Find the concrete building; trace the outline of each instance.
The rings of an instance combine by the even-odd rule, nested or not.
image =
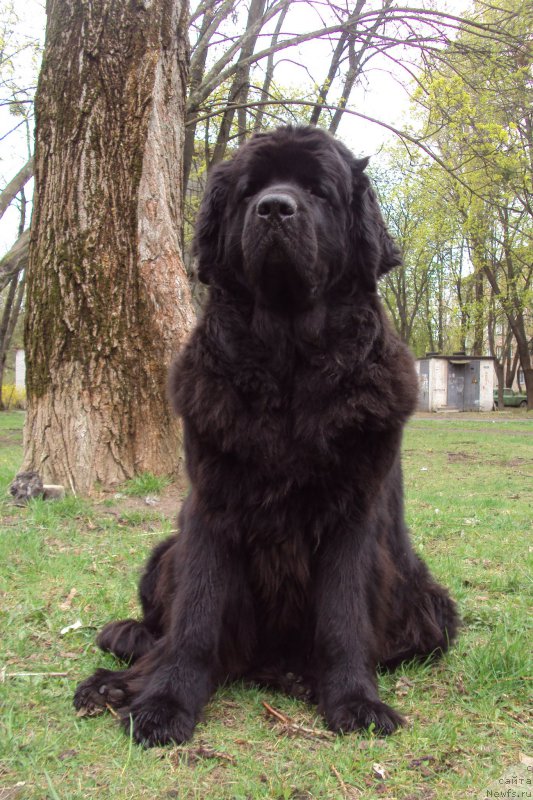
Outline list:
[[[25,351],[22,349],[17,349],[15,355],[15,382],[16,388],[21,390],[25,390],[25,377],[26,373],[25,356]]]
[[[462,352],[447,356],[438,354],[429,353],[423,358],[417,359],[416,365],[419,377],[420,392],[418,409],[422,411],[490,411],[493,407],[493,390],[495,386],[495,372],[492,357],[468,356]]]

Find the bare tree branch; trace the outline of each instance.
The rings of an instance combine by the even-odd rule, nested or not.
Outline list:
[[[0,219],[3,215],[12,201],[30,179],[33,175],[33,159],[29,159],[28,161],[7,185],[0,194]]]
[[[8,252],[0,261],[0,292],[4,290],[14,276],[21,272],[27,266],[29,247],[30,233],[27,229],[19,238]]]
[[[468,30],[480,39],[505,41],[516,48],[523,47],[523,43],[497,25],[486,24],[436,10],[404,7],[387,8],[386,19],[387,24],[397,23],[404,26],[411,23],[426,24],[435,30],[435,34],[429,41],[438,42],[440,46],[449,44],[451,40],[446,31]],[[345,32],[356,33],[353,29],[354,24],[358,25],[362,36],[375,24],[376,19],[383,19],[383,8],[372,10],[358,16],[355,22],[346,20],[308,32],[292,35],[277,42],[264,49],[254,53],[246,60],[238,61],[241,67],[257,62],[281,50],[315,39],[325,39],[333,35]],[[237,65],[230,63],[243,42],[252,32],[247,31],[242,40],[236,40],[233,44],[217,61],[206,75],[202,84],[190,97],[190,107],[197,108],[204,102],[214,89],[233,74]],[[420,48],[424,42],[424,38],[420,31],[413,31],[412,36],[406,37],[400,30],[397,35],[384,37],[389,44]],[[261,25],[264,25],[280,11],[284,2],[275,2],[266,12]],[[362,26],[368,23],[369,28],[365,31]]]
[[[251,0],[249,8],[246,30],[250,35],[243,37],[241,52],[237,62],[232,85],[229,92],[227,105],[220,124],[216,143],[210,163],[216,163],[223,159],[235,112],[245,111],[249,85],[249,76],[250,64],[249,59],[255,48],[258,34],[261,28],[265,10],[265,0]],[[241,118],[239,128],[242,133],[239,138],[243,139],[246,123]]]
[[[260,99],[264,101],[269,97],[274,71],[274,58],[272,52],[267,58],[267,63],[263,85],[261,90]],[[280,32],[285,20],[289,7],[288,3],[280,13],[271,41],[271,47],[275,47],[279,39]],[[263,123],[264,111],[264,107],[260,107],[256,117],[253,129],[256,132],[260,131]]]
[[[339,110],[349,115],[358,117],[388,130],[401,139],[415,145],[424,152],[436,163],[440,166],[456,181],[469,191],[473,196],[477,196],[476,192],[462,177],[463,172],[461,169],[462,165],[458,165],[456,169],[452,169],[437,153],[424,143],[422,139],[404,130],[398,128],[384,121],[356,111],[352,109],[342,108],[336,105],[323,104],[323,108],[334,112]],[[314,106],[314,101],[296,100],[287,100],[283,101],[269,100],[267,101],[251,101],[245,104],[247,108],[278,105],[283,106]],[[188,124],[196,124],[223,114],[226,108],[226,103],[208,113],[200,115]]]

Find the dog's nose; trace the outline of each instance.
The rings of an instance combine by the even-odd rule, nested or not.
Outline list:
[[[257,215],[266,220],[283,220],[294,215],[297,210],[297,206],[296,202],[289,194],[281,193],[270,193],[263,196],[259,201],[257,205]]]

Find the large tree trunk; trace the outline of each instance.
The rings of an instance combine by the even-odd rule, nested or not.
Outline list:
[[[31,234],[26,331],[28,410],[25,432],[25,468],[37,469],[46,481],[63,483],[75,492],[89,492],[95,484],[114,485],[142,471],[170,473],[178,463],[180,436],[166,399],[166,374],[170,358],[179,348],[194,320],[179,239],[182,198],[181,171],[187,64],[186,31],[187,8],[183,0],[154,0],[145,4],[127,0],[48,0],[45,54],[36,99],[35,196]]]

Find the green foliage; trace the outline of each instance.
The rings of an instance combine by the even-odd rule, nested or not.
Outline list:
[[[464,278],[466,268],[464,239],[457,213],[453,206],[442,202],[445,177],[440,167],[415,150],[407,159],[403,146],[395,145],[382,154],[379,167],[372,169],[372,178],[378,190],[381,205],[388,225],[402,249],[404,264],[401,268],[388,273],[381,282],[380,291],[398,332],[418,357],[430,350],[450,352],[464,347],[464,310],[458,299],[457,287]]]
[[[473,272],[487,280],[490,289],[472,299],[469,312],[474,324],[485,318],[490,297],[495,299],[501,317],[524,326],[524,311],[531,306],[531,247],[533,224],[531,204],[533,149],[532,87],[530,73],[533,55],[528,38],[531,21],[531,8],[527,0],[505,0],[498,8],[476,1],[471,13],[474,18],[514,38],[515,47],[510,51],[507,41],[495,33],[485,41],[482,50],[474,46],[471,33],[461,30],[456,41],[449,46],[444,59],[429,58],[423,81],[423,90],[418,90],[417,99],[425,114],[425,140],[433,141],[450,173],[442,182],[441,197],[447,209],[452,209],[467,244]]]
[[[18,388],[13,384],[4,384],[1,388],[1,398],[4,409],[24,409],[26,406],[26,390]]]
[[[419,139],[439,155],[439,164],[420,151],[406,152],[404,145],[391,148],[385,155],[386,170],[377,178],[386,215],[404,250],[405,268],[388,274],[382,284],[383,298],[401,335],[420,356],[427,350],[445,351],[462,350],[482,354],[495,347],[494,329],[511,326],[515,337],[524,344],[533,332],[527,310],[533,305],[531,244],[533,232],[531,198],[533,147],[532,84],[530,74],[533,52],[529,45],[530,5],[522,0],[506,0],[495,7],[476,1],[454,39],[445,49],[426,54],[422,76],[414,95]],[[465,21],[486,25],[491,33],[480,41]],[[521,346],[522,368],[528,367],[527,347]]]

